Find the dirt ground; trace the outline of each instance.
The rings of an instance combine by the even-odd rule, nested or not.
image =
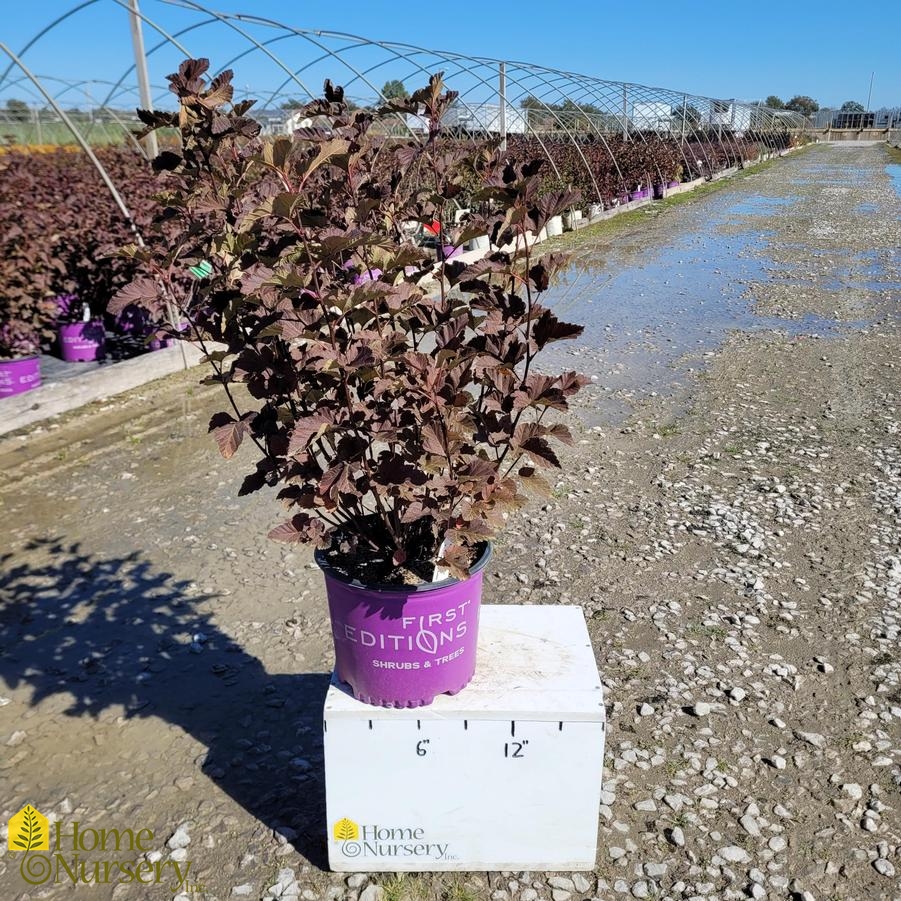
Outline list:
[[[586,230],[568,240],[578,259],[550,299],[587,333],[557,359],[596,377],[574,416],[578,437],[550,499],[515,517],[489,565],[485,602],[583,605],[607,696],[609,721],[596,872],[346,877],[326,872],[321,710],[332,661],[322,579],[307,550],[289,550],[264,538],[281,513],[270,495],[236,496],[245,467],[219,459],[205,426],[221,400],[188,372],[0,443],[0,823],[29,802],[51,819],[98,829],[150,828],[154,836],[146,860],[169,866],[160,885],[78,888],[93,899],[323,898],[333,901],[604,899],[901,899],[901,601],[901,340],[901,200],[888,177],[884,147],[819,145],[622,229]],[[71,884],[27,886],[2,833],[0,898],[69,898]],[[174,864],[189,862],[189,877],[176,889]]]

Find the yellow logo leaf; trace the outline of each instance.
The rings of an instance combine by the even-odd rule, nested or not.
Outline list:
[[[335,840],[339,841],[354,840],[359,839],[359,827],[357,823],[347,818],[343,818],[335,823],[333,832]]]
[[[47,819],[31,805],[27,805],[8,821],[8,850],[15,851],[49,850],[49,824]]]

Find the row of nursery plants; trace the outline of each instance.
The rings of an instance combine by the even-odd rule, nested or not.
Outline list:
[[[148,318],[134,310],[114,319],[106,315],[109,299],[135,276],[135,263],[119,254],[121,246],[150,225],[155,207],[154,195],[159,188],[150,165],[136,149],[122,147],[97,150],[97,156],[133,215],[133,221],[127,220],[90,159],[78,149],[58,148],[49,153],[7,152],[0,159],[0,361],[17,361],[11,366],[0,363],[0,398],[40,385],[40,372],[35,354],[54,351],[66,361],[95,360],[103,355],[108,335],[122,338],[122,352],[132,353],[160,343]]]
[[[601,202],[607,209],[627,201],[661,194],[662,189],[700,178],[709,178],[723,171],[791,146],[792,139],[788,132],[766,135],[766,139],[750,133],[742,137],[731,135],[726,139],[684,140],[651,132],[634,134],[626,138],[620,135],[581,141],[549,141],[523,135],[508,136],[508,146],[512,152],[526,156],[547,157],[551,162],[544,176],[548,188],[568,185],[579,189],[585,200]]]
[[[45,153],[10,151],[0,156],[0,355],[0,397],[40,385],[37,354],[54,350],[66,360],[96,360],[107,344],[121,356],[159,347],[168,342],[157,323],[135,307],[114,317],[107,314],[109,299],[135,275],[135,261],[115,254],[121,244],[146,231],[152,221],[157,184],[152,167],[134,147],[116,147],[97,150],[98,157],[130,209],[135,222],[127,222],[87,155],[68,147]],[[547,159],[540,178],[542,191],[577,189],[584,205],[608,208],[650,196],[660,196],[666,188],[716,173],[789,144],[789,134],[709,136],[684,140],[652,132],[568,142],[515,134],[508,137],[507,153],[514,159]],[[473,208],[481,185],[476,171],[459,173],[459,188],[453,202],[456,210]],[[431,231],[420,232],[442,254],[455,251],[437,232],[454,224],[454,217],[431,225]],[[444,145],[464,154],[473,151],[474,142],[445,135]],[[409,166],[405,171],[405,188],[423,189],[422,173]],[[373,162],[377,169],[394,165],[390,154],[385,152]],[[386,147],[405,146],[403,139],[384,137]],[[18,361],[11,367],[2,361]]]

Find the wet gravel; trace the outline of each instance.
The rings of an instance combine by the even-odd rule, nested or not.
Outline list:
[[[886,899],[900,897],[901,799],[901,399],[898,321],[901,208],[880,147],[819,146],[603,240],[584,236],[579,262],[554,298],[591,336],[569,359],[598,377],[576,418],[579,438],[552,495],[511,522],[486,577],[487,602],[580,603],[586,612],[610,708],[598,861],[595,873],[486,873],[400,877],[325,873],[320,711],[331,661],[322,585],[309,553],[267,543],[264,534],[279,515],[270,497],[237,498],[241,466],[219,460],[204,432],[219,402],[188,373],[0,444],[3,579],[0,585],[0,822],[29,802],[50,817],[114,828],[145,826],[155,832],[150,861],[191,862],[192,894],[130,886],[85,888],[96,899],[235,897],[348,901],[603,899]],[[0,852],[0,897],[65,898],[72,887],[25,888],[15,853]]]

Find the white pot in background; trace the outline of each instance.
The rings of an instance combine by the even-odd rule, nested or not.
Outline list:
[[[487,235],[478,236],[470,240],[467,244],[467,250],[483,250],[487,251],[489,249],[490,245],[489,239]]]
[[[568,211],[563,214],[563,223],[565,231],[571,231],[575,229],[583,217],[582,211],[573,209]]]
[[[561,215],[557,215],[548,220],[545,229],[548,237],[555,237],[561,235],[563,232],[563,220]]]

